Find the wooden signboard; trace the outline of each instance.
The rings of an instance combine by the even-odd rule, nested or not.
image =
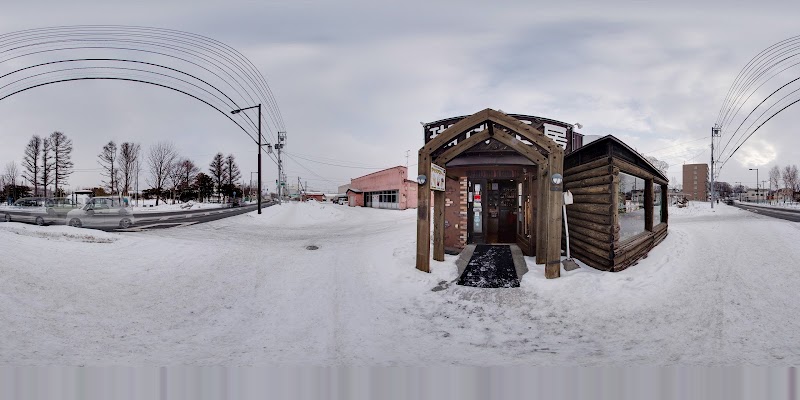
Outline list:
[[[435,164],[431,164],[431,171],[430,190],[445,191],[445,168],[439,166]]]

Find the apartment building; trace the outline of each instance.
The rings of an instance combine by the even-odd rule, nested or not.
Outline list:
[[[709,168],[707,164],[683,164],[683,191],[685,194],[687,199],[698,201],[708,201],[709,195]]]

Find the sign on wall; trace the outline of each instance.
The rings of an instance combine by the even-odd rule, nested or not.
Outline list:
[[[560,146],[565,150],[567,146],[567,128],[561,126],[550,124],[544,123],[543,126],[544,134],[552,139]]]
[[[445,191],[445,168],[439,166],[435,164],[431,164],[431,170],[430,189],[432,190]]]

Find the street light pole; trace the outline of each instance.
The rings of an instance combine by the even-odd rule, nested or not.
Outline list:
[[[258,174],[258,214],[262,213],[261,207],[262,201],[261,194],[262,190],[261,185],[261,174],[262,164],[261,160],[262,146],[261,123],[262,114],[261,111],[261,104],[257,104],[259,105],[239,109],[231,111],[232,114],[236,114],[242,111],[254,108],[258,108]]]
[[[756,186],[756,202],[758,205],[759,201],[759,189],[758,172],[758,168],[753,169],[753,168],[748,169],[751,170],[755,170],[757,174]]]

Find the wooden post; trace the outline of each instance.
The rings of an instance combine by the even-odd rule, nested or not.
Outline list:
[[[444,261],[444,230],[445,215],[444,211],[445,207],[445,192],[437,190],[434,193],[434,208],[433,215],[434,231],[433,244],[434,248],[433,255],[433,259],[437,261]]]
[[[561,239],[563,223],[562,211],[563,199],[563,190],[554,191],[550,189],[552,175],[557,174],[562,174],[563,170],[563,152],[552,152],[549,157],[550,165],[550,170],[546,180],[547,184],[547,216],[548,222],[546,259],[545,276],[547,279],[560,278],[561,258]]]
[[[538,190],[537,205],[537,210],[535,218],[536,240],[536,264],[546,264],[546,248],[548,227],[547,208],[547,203],[549,187],[549,168],[545,165],[541,165],[538,171],[538,180],[536,185]]]
[[[418,211],[417,232],[417,245],[416,268],[421,271],[426,272],[430,272],[430,176],[430,167],[431,161],[430,156],[425,150],[420,150],[418,160],[418,174],[426,176],[426,182],[422,185],[418,185]]]
[[[653,188],[653,179],[646,179],[645,182],[644,198],[645,210],[645,230],[649,232],[653,232],[654,197]]]
[[[661,209],[662,215],[661,222],[668,223],[668,189],[667,185],[661,184]]]

